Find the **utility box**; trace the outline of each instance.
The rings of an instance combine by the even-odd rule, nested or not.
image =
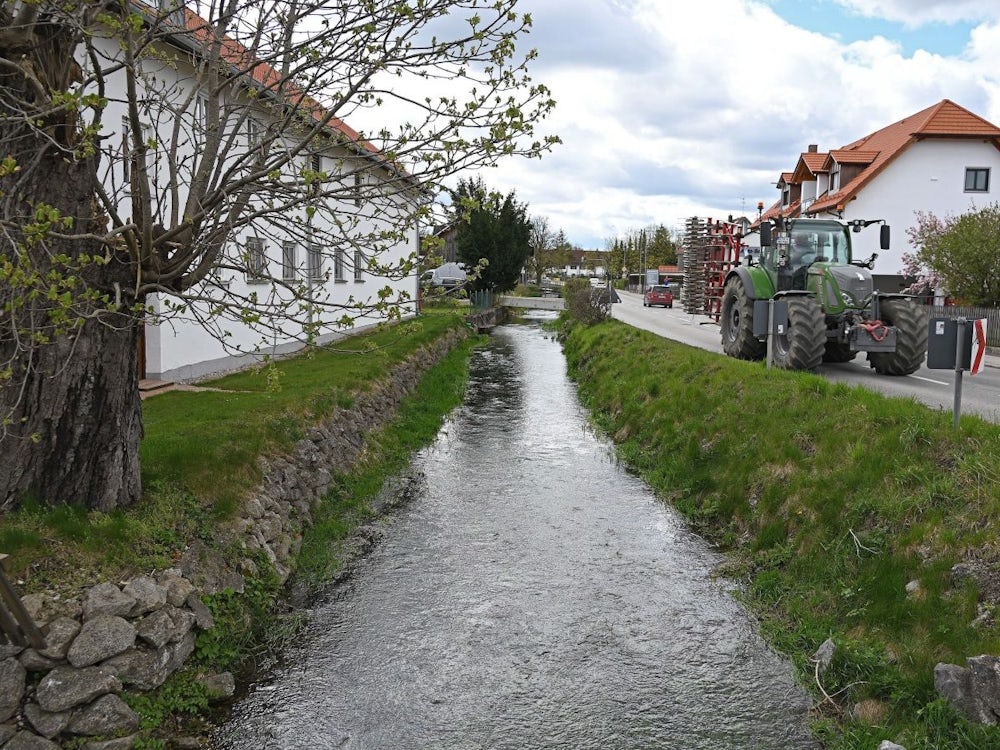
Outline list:
[[[962,345],[962,362],[956,363],[957,348],[959,332],[959,327],[957,319],[951,318],[932,318],[929,325],[928,348],[926,366],[930,369],[959,369],[966,370],[970,369],[973,329],[972,321],[967,321],[961,328],[963,340]]]
[[[775,300],[755,300],[753,315],[753,335],[757,338],[762,338],[768,335],[769,308],[773,303],[773,328],[770,335],[782,335],[787,333],[788,327],[788,302],[780,298]]]

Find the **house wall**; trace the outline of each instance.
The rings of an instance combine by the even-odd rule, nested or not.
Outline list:
[[[144,334],[146,377],[175,380],[191,380],[244,367],[260,360],[265,354],[284,354],[302,347],[302,324],[278,317],[281,333],[265,335],[236,319],[212,316],[208,299],[179,311],[180,299],[164,292],[146,297],[151,311]],[[415,195],[401,189],[370,154],[331,144],[322,151],[322,171],[354,188],[354,171],[364,169],[363,189],[377,194],[374,200],[328,202],[310,220],[319,232],[332,229],[338,216],[354,223],[350,231],[353,238],[373,236],[391,226],[406,225],[405,238],[380,249],[378,263],[392,266],[420,249],[417,223],[407,218],[415,206]],[[309,282],[314,294],[329,306],[320,342],[384,321],[385,314],[368,309],[350,309],[356,304],[375,303],[381,290],[390,287],[389,300],[417,299],[417,271],[402,279],[392,279],[363,271],[357,279],[354,270],[354,248],[344,246],[344,279],[334,278],[334,247],[322,247],[325,275]],[[164,148],[178,132],[172,130],[175,118],[166,107],[179,105],[197,86],[194,72],[183,55],[167,64],[149,58],[142,63],[148,73],[155,73],[158,89],[156,95],[139,96],[154,103],[142,116],[149,136]],[[124,74],[108,78],[108,106],[103,119],[105,143],[115,144],[117,158],[105,159],[102,179],[108,192],[116,198],[119,215],[127,221],[132,214],[129,184],[125,176],[127,156],[125,89]],[[150,157],[159,191],[154,200],[159,222],[169,227],[171,207],[181,216],[198,145],[192,137],[203,111],[193,106],[188,113],[192,122],[179,130],[177,159],[170,166],[162,158]],[[223,270],[193,291],[209,299],[253,293],[277,303],[275,308],[283,313],[298,306],[289,290],[274,282],[254,279],[238,271]],[[291,237],[264,219],[235,230],[227,242],[226,253],[230,263],[237,265],[249,237],[259,237],[265,241],[267,276],[282,279],[283,242]],[[251,148],[251,134],[246,123],[231,126],[236,132],[236,147],[226,163],[232,164]],[[308,250],[299,235],[296,249],[294,282],[307,282]],[[311,149],[285,168],[289,176],[310,163]],[[299,216],[284,217],[287,226],[304,227],[307,220],[303,210]],[[255,126],[266,127],[269,115],[259,106],[254,112]],[[343,328],[335,321],[346,313],[356,318],[353,328]],[[113,39],[102,44],[109,59],[119,53]],[[177,193],[171,196],[169,166],[177,170]],[[415,302],[401,304],[403,317],[415,314]],[[248,102],[235,92],[233,101],[242,109]]]
[[[914,251],[907,237],[907,229],[916,225],[916,212],[931,212],[940,217],[960,214],[983,207],[1000,199],[1000,152],[992,145],[981,141],[951,140],[947,141],[925,140],[913,144],[887,167],[845,208],[844,218],[885,219],[892,229],[891,250],[881,251],[878,247],[878,227],[873,225],[855,237],[855,256],[866,257],[873,251],[880,253],[873,272],[880,274],[897,274],[902,270],[902,253]],[[987,167],[991,168],[990,191],[985,193],[968,193],[964,191],[966,167]]]

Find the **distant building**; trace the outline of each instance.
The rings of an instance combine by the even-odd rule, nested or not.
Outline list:
[[[585,250],[575,248],[571,251],[569,262],[560,272],[567,278],[576,277],[593,277],[602,278],[607,274],[605,265],[607,253],[605,251]]]

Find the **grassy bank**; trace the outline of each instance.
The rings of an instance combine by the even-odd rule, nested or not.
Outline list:
[[[453,310],[422,315],[418,320],[341,341],[337,348],[281,361],[259,371],[236,374],[203,385],[217,390],[167,392],[143,403],[146,432],[142,452],[145,495],[135,508],[108,514],[63,507],[48,509],[32,505],[4,517],[0,534],[0,549],[10,554],[20,593],[49,590],[72,596],[79,588],[171,566],[195,539],[211,543],[214,527],[232,518],[243,499],[259,480],[258,455],[283,452],[304,434],[308,426],[353,403],[355,398],[389,376],[390,370],[420,348],[464,324],[464,318]],[[334,484],[305,533],[297,573],[298,584],[315,590],[343,566],[343,541],[373,516],[369,503],[388,479],[404,469],[412,452],[435,438],[445,416],[461,401],[466,381],[468,356],[475,339],[469,339],[425,374],[417,390],[402,401],[393,423],[369,435],[362,460],[348,473],[334,477]],[[193,679],[198,670],[237,670],[263,655],[280,649],[295,633],[302,614],[274,609],[281,592],[267,559],[259,559],[258,577],[247,578],[245,594],[222,593],[205,599],[215,618],[215,628],[200,634],[192,664],[154,693],[125,696],[142,717],[144,733],[136,748],[166,748],[165,738],[201,730],[197,716],[208,708],[206,690]]]
[[[102,580],[123,580],[136,573],[170,566],[178,554],[194,539],[204,537],[214,524],[232,517],[245,495],[259,481],[258,455],[284,451],[303,436],[306,428],[342,407],[349,407],[357,396],[388,375],[392,367],[451,328],[465,324],[457,313],[441,312],[381,330],[344,339],[332,350],[323,350],[200,384],[216,390],[167,392],[143,402],[145,436],[141,448],[144,496],[134,508],[110,513],[90,512],[67,505],[48,509],[34,504],[4,516],[0,534],[0,549],[8,554],[22,594],[51,587],[63,591]]]
[[[935,695],[932,670],[939,661],[964,665],[966,656],[1000,652],[1000,628],[974,582],[952,583],[951,566],[970,559],[994,567],[1000,560],[1000,427],[964,417],[959,432],[952,429],[952,414],[827,381],[816,375],[773,370],[678,344],[609,320],[593,327],[573,329],[565,344],[570,370],[596,422],[615,439],[622,459],[690,520],[696,529],[731,554],[726,573],[744,581],[747,600],[772,645],[793,660],[816,697],[815,730],[830,748],[872,749],[886,738],[911,749],[1000,747],[1000,730],[968,725]],[[811,657],[828,637],[838,646],[832,665],[818,678]]]

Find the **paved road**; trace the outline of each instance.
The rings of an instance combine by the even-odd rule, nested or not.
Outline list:
[[[911,397],[929,406],[953,413],[956,374],[949,370],[930,370],[922,368],[912,375],[904,377],[880,376],[871,369],[864,355],[860,353],[856,360],[850,363],[821,365],[817,372],[832,380],[866,387],[892,396]],[[612,315],[623,322],[683,343],[722,354],[719,326],[707,316],[692,316],[683,312],[677,303],[673,309],[643,307],[641,295],[628,292],[620,292],[622,302],[613,306]],[[977,376],[963,375],[961,410],[963,414],[975,414],[994,422],[1000,422],[1000,357],[988,357],[985,371]]]

